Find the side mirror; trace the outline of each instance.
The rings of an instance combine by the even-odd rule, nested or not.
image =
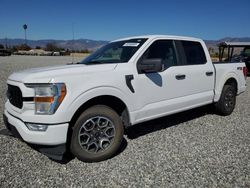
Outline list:
[[[154,59],[144,59],[140,61],[137,65],[138,72],[139,74],[142,73],[154,73],[162,71],[163,67],[163,64],[162,59],[156,58]]]

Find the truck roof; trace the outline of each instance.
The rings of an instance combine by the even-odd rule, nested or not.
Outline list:
[[[190,37],[183,36],[167,35],[143,35],[139,36],[136,36],[123,38],[112,41],[112,42],[117,41],[127,40],[139,38],[146,38],[150,39],[161,38],[165,38],[172,39],[181,40],[196,41],[202,41],[201,39]]]

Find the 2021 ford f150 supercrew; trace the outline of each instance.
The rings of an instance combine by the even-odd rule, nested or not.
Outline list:
[[[234,109],[237,95],[245,91],[247,70],[244,63],[212,63],[206,46],[202,40],[194,38],[174,36],[156,35],[120,39],[113,41],[102,47],[79,63],[53,67],[37,68],[14,73],[7,79],[8,89],[8,99],[5,105],[4,118],[7,128],[29,143],[39,145],[41,151],[54,158],[64,153],[67,149],[80,160],[90,162],[105,160],[115,155],[121,144],[125,128],[138,123],[208,104],[214,104],[218,113],[225,115],[231,114]]]

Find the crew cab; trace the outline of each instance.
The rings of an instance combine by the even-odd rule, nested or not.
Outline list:
[[[121,145],[125,128],[142,122],[209,104],[214,104],[217,112],[222,115],[230,115],[234,109],[237,96],[246,90],[246,75],[247,71],[245,63],[212,63],[205,43],[200,39],[187,37],[160,35],[151,35],[126,38],[113,41],[102,47],[79,63],[50,67],[29,69],[11,74],[7,80],[8,88],[8,99],[5,105],[4,118],[7,128],[28,143],[38,145],[41,151],[51,157],[59,159],[62,154],[69,151],[80,160],[88,162],[102,161],[114,156]]]

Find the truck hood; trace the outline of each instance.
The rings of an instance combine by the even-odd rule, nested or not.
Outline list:
[[[48,67],[34,68],[16,72],[10,75],[8,79],[13,81],[25,83],[48,83],[52,81],[52,79],[54,79],[58,77],[67,76],[77,75],[81,74],[89,74],[93,73],[109,71],[114,70],[117,64],[111,64],[93,65],[73,64],[69,64],[71,65],[52,66]]]

